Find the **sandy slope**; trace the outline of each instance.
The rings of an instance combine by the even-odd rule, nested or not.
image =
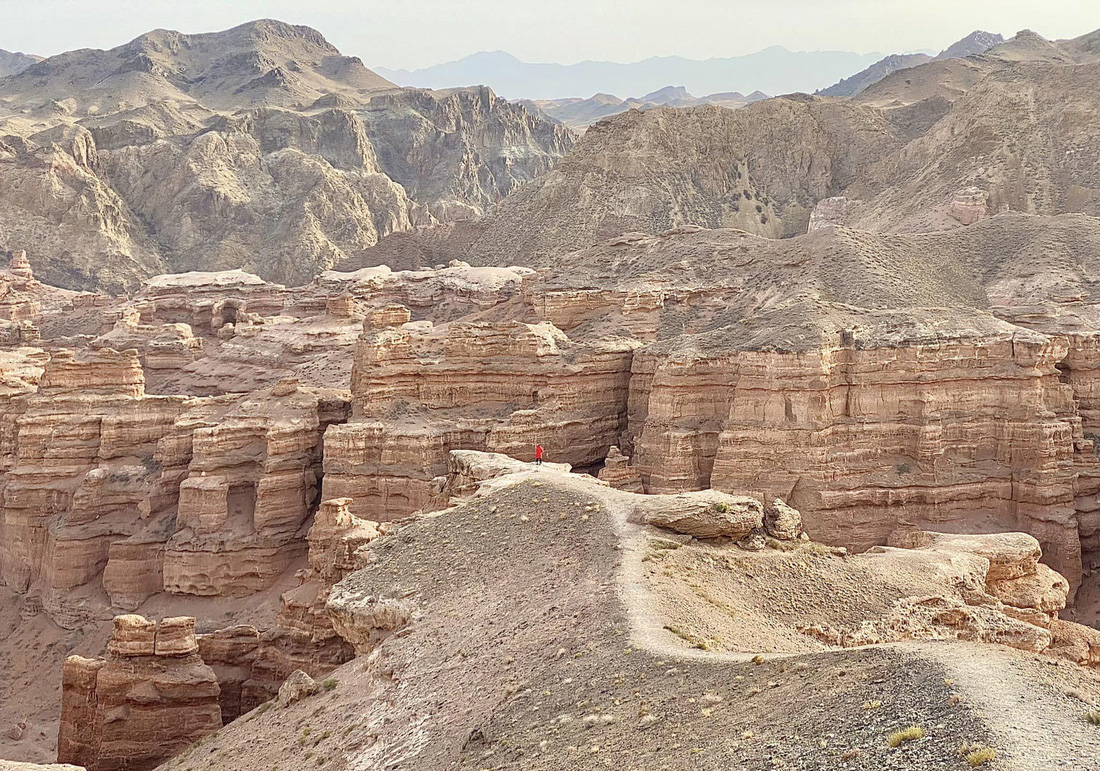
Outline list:
[[[650,532],[627,521],[621,494],[545,470],[445,513],[420,519],[372,551],[373,563],[338,586],[337,597],[390,596],[413,613],[412,625],[335,673],[333,688],[288,708],[260,708],[165,766],[172,769],[259,769],[315,767],[335,769],[607,769],[771,769],[959,769],[958,746],[969,742],[1000,743],[1006,760],[997,768],[1046,769],[1032,743],[1016,741],[1000,722],[978,713],[991,688],[977,677],[952,676],[969,654],[961,646],[896,646],[751,658],[751,651],[719,652],[692,647],[686,634],[670,633],[658,607],[666,598],[660,583],[644,579]],[[1048,668],[1093,699],[1100,695],[1096,680],[1073,668],[1030,664],[1016,673],[1018,687],[1034,689],[1049,681]],[[1059,712],[1053,696],[1032,712],[1027,704],[1011,713],[1021,727],[1037,720],[1071,738],[1081,709]],[[925,726],[927,738],[890,750],[887,734],[913,724]],[[986,645],[980,651],[985,661],[1012,660],[1013,655]]]

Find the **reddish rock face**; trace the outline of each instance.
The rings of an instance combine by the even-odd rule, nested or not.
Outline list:
[[[351,512],[382,521],[398,519],[430,504],[434,479],[446,473],[448,451],[458,449],[498,452],[531,461],[536,444],[544,445],[547,460],[584,467],[602,461],[624,427],[630,361],[637,342],[620,338],[591,344],[573,342],[554,325],[513,322],[453,323],[438,331],[429,323],[413,322],[395,326],[367,325],[357,345],[352,376],[353,419],[347,424],[333,427],[325,434],[324,498],[351,497]]]
[[[106,659],[88,659],[73,655],[65,663],[63,678],[63,700],[58,755],[59,762],[83,766],[90,771],[112,771],[116,769],[149,770],[221,725],[220,690],[214,671],[199,658],[193,618],[172,618],[156,623],[137,615],[116,616],[114,633],[108,646]]]
[[[670,356],[647,350],[635,354],[631,386],[630,428],[636,464],[649,493],[708,488],[786,500],[802,512],[808,532],[817,540],[862,549],[881,543],[899,525],[971,530],[1021,530],[1037,537],[1050,564],[1077,585],[1081,577],[1081,534],[1094,532],[1090,481],[1097,461],[1074,404],[1074,394],[1055,367],[1070,351],[1065,337],[992,333],[974,337],[889,347],[865,345],[786,353],[742,351],[711,355]]]
[[[3,490],[5,546],[0,547],[0,576],[20,592],[41,584],[46,607],[64,616],[68,591],[99,578],[117,606],[131,609],[159,590],[203,595],[250,594],[264,588],[306,551],[303,528],[318,484],[321,439],[325,426],[327,401],[290,383],[245,397],[200,399],[146,395],[144,377],[137,352],[105,349],[89,354],[53,353],[37,392],[14,398],[8,410],[18,416],[7,438],[14,463]]]

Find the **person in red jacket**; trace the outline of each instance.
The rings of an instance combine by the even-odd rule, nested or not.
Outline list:
[[[536,444],[535,453],[535,463],[537,466],[541,466],[543,458],[544,452],[543,448],[541,444]]]

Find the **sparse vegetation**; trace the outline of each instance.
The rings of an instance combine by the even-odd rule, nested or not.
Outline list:
[[[324,691],[329,691],[334,690],[338,685],[338,681],[333,678],[329,678],[322,681],[321,685]]]
[[[729,513],[731,510],[729,504],[723,501],[715,503],[712,508],[713,511],[719,513]]]
[[[891,748],[896,748],[904,743],[921,739],[925,737],[925,731],[923,726],[913,725],[892,734],[888,737],[888,743]]]
[[[1100,725],[1100,708],[1091,708],[1085,712],[1085,720],[1089,723],[1095,725]]]
[[[996,751],[992,748],[983,744],[966,744],[959,748],[959,755],[967,762],[970,767],[979,767],[991,762],[997,757]]]

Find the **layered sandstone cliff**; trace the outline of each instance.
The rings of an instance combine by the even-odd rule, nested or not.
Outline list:
[[[879,336],[898,319],[865,317],[860,328],[838,330],[820,346],[801,351],[736,350],[717,333],[699,338],[692,349],[655,346],[635,354],[631,390],[630,431],[636,465],[649,492],[712,487],[788,499],[805,514],[808,529],[816,539],[863,549],[881,542],[900,525],[968,530],[1025,530],[1038,538],[1050,563],[1077,584],[1081,574],[1081,545],[1076,505],[1082,467],[1091,476],[1096,456],[1074,407],[1073,390],[1061,381],[1056,366],[1069,352],[1065,341],[974,318],[970,335],[932,334],[929,339],[890,343]]]
[[[198,637],[202,660],[213,668],[221,687],[221,705],[223,720],[227,723],[277,695],[282,684],[297,670],[319,679],[354,657],[353,647],[337,633],[326,609],[326,602],[333,584],[361,566],[356,555],[357,550],[384,534],[377,524],[354,517],[348,510],[348,498],[321,502],[308,535],[308,568],[298,572],[299,586],[284,593],[281,598],[282,608],[271,628],[262,631],[247,625],[227,628]]]
[[[72,612],[67,593],[90,582],[100,583],[118,607],[134,608],[152,594],[167,591],[204,595],[253,593],[267,586],[306,551],[304,531],[319,486],[321,438],[328,423],[345,419],[344,400],[298,388],[292,380],[247,397],[192,398],[147,395],[137,352],[102,349],[91,353],[53,352],[37,391],[10,396],[7,450],[10,465],[3,481],[4,548],[0,550],[0,570],[5,583],[18,591],[40,590],[47,605],[63,617]]]
[[[537,443],[544,445],[548,459],[583,466],[600,462],[625,426],[625,398],[634,341],[615,337],[579,344],[549,323],[454,322],[436,327],[429,322],[409,322],[407,313],[402,317],[369,317],[356,348],[352,377],[353,420],[330,429],[325,436],[324,497],[350,497],[352,512],[381,521],[397,519],[424,507],[432,499],[433,479],[446,473],[447,453],[453,449],[484,450],[530,459]]]
[[[171,618],[156,622],[134,615],[117,617],[105,660],[69,657],[64,668],[64,691],[58,752],[58,762],[80,765],[91,771],[106,771],[110,769],[152,769],[199,738],[220,727],[219,687],[213,671],[199,658],[193,618]]]

